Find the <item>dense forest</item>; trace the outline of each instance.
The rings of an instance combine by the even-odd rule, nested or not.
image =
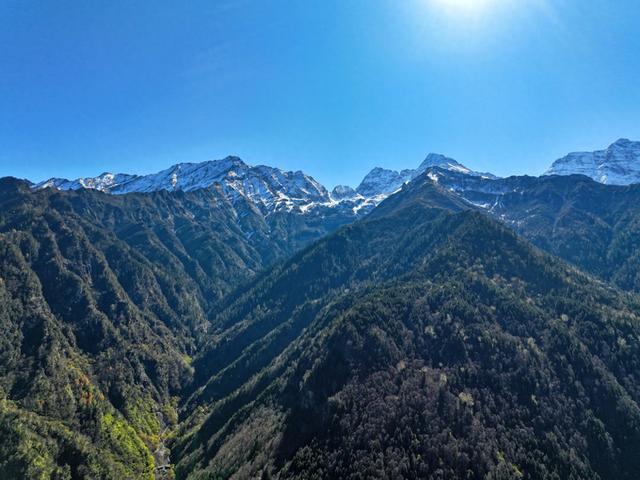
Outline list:
[[[216,188],[190,193],[113,196],[91,191],[61,192],[50,190],[32,192],[26,183],[6,178],[0,182],[0,324],[4,332],[0,354],[0,390],[3,438],[14,440],[4,442],[0,468],[10,479],[38,477],[135,478],[153,476],[153,452],[159,448],[165,428],[176,422],[177,397],[192,376],[191,358],[206,335],[212,310],[231,289],[288,251],[286,241],[270,232],[262,217],[247,207],[242,219]]]
[[[604,185],[582,175],[534,177],[512,177],[501,179],[486,179],[434,169],[443,187],[452,189],[470,203],[470,206],[481,205],[486,213],[515,230],[535,245],[574,264],[584,270],[627,290],[640,291],[640,185],[636,184],[625,186]]]
[[[600,187],[582,177],[541,180],[527,188],[511,211],[535,211],[529,223],[499,222],[424,175],[384,202],[363,219],[341,228],[339,218],[305,220],[281,211],[266,219],[249,205],[231,205],[215,187],[191,192],[109,195],[93,191],[32,191],[26,182],[0,179],[0,402],[0,477],[5,478],[176,478],[191,479],[248,478],[634,479],[640,477],[640,299],[637,295],[637,187]]]
[[[351,226],[313,246],[252,285],[220,317],[228,326],[197,357],[193,365],[213,374],[184,406],[189,418],[182,424],[174,448],[180,459],[177,469],[179,478],[253,478],[260,475],[282,478],[561,478],[636,478],[640,468],[636,453],[640,445],[640,419],[638,379],[640,326],[637,297],[616,291],[537,250],[497,223],[474,211],[455,213],[415,201]],[[320,280],[310,285],[303,282],[313,272]]]

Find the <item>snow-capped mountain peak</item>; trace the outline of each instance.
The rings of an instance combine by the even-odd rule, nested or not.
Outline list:
[[[357,188],[356,192],[366,198],[374,197],[378,195],[388,195],[399,189],[405,183],[411,180],[415,177],[415,170],[405,170],[398,172],[393,170],[376,167],[367,174]]]
[[[316,202],[331,202],[330,196],[326,189],[311,177],[300,171],[290,172],[267,166],[249,166],[238,157],[230,156],[220,160],[214,160],[197,163],[179,163],[157,173],[146,175],[134,175],[106,173],[94,178],[85,178],[70,180],[54,178],[35,185],[35,189],[51,187],[61,190],[75,190],[83,188],[95,189],[112,194],[123,194],[137,192],[145,193],[163,190],[172,191],[191,191],[219,184],[229,199],[234,202],[241,197],[248,199],[265,213],[282,208],[290,209]]]
[[[417,169],[421,171],[424,171],[432,167],[437,167],[453,171],[457,171],[463,173],[472,174],[473,172],[469,169],[455,160],[440,154],[430,153]]]
[[[94,189],[111,194],[146,193],[164,190],[169,191],[192,191],[217,185],[233,205],[248,203],[256,207],[265,215],[281,210],[296,211],[305,214],[325,215],[329,209],[336,209],[358,215],[365,214],[387,197],[400,189],[406,183],[426,172],[433,180],[448,172],[471,177],[496,178],[492,175],[475,172],[455,160],[440,154],[429,154],[418,168],[398,171],[378,167],[369,172],[356,189],[342,185],[338,186],[330,193],[316,180],[300,171],[287,171],[264,165],[252,166],[235,156],[197,163],[179,163],[159,172],[145,175],[138,175],[103,173],[99,176],[72,180],[53,178],[35,185],[36,189],[49,187],[61,190]]]
[[[49,187],[61,190],[75,190],[83,188],[92,189],[108,192],[112,189],[136,179],[137,175],[117,174],[106,172],[96,177],[79,178],[75,180],[71,180],[60,178],[53,178],[37,184],[34,188],[45,188]]]
[[[592,152],[578,152],[572,153],[554,162],[545,175],[565,175],[580,174],[585,175],[601,183],[616,185],[626,185],[640,182],[640,143],[623,138],[617,141],[604,150]]]
[[[352,187],[344,185],[337,185],[332,191],[330,195],[333,200],[338,202],[346,199],[352,199],[357,198],[359,194]]]
[[[402,187],[402,185],[412,180],[418,176],[431,169],[438,169],[442,171],[449,171],[482,178],[498,178],[491,174],[473,171],[455,160],[440,154],[430,153],[417,169],[410,169],[399,171],[390,170],[377,167],[372,170],[363,180],[356,190],[357,192],[365,197],[380,197],[388,196]]]

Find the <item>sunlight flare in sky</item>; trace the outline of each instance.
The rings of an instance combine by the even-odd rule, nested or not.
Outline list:
[[[499,7],[504,7],[510,0],[427,0],[431,8],[436,11],[447,15],[451,15],[463,19],[480,19],[496,12]]]
[[[462,10],[467,12],[472,11],[480,11],[485,10],[495,4],[497,0],[434,0],[434,3],[438,4],[445,8]]]
[[[522,20],[524,12],[528,10],[535,3],[545,2],[547,0],[416,0],[425,15],[421,18],[416,18],[416,22],[421,22],[427,30],[433,32],[438,29],[438,44],[476,50],[483,48],[491,43],[491,49],[496,47],[495,41],[499,39],[509,30],[515,22]]]

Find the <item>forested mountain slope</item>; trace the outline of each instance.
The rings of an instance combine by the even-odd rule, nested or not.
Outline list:
[[[635,479],[640,472],[640,355],[639,298],[619,292],[533,248],[508,229],[480,213],[464,210],[446,190],[424,183],[401,202],[398,195],[365,220],[340,230],[257,279],[254,284],[237,293],[217,320],[220,331],[195,361],[197,389],[184,409],[185,420],[174,445],[178,478],[296,478]]]
[[[393,197],[378,207],[382,212],[343,228],[334,234],[295,255],[289,260],[266,271],[245,287],[237,290],[227,298],[221,312],[212,318],[215,330],[209,343],[202,348],[194,362],[196,373],[195,386],[205,385],[213,370],[222,371],[231,362],[242,366],[246,362],[264,361],[274,356],[290,342],[311,316],[324,306],[325,297],[342,291],[351,286],[373,284],[402,274],[420,260],[427,242],[437,243],[447,232],[442,223],[450,220],[449,212],[465,210],[466,206],[448,192],[430,183],[412,186],[421,192],[419,200],[411,198],[397,206]],[[278,349],[264,352],[267,357],[251,353],[245,361],[245,348],[254,341],[263,342],[267,335],[270,340],[277,340]],[[208,402],[207,392],[214,391],[210,384],[193,397],[203,397]],[[236,386],[240,377],[231,372]]]
[[[620,186],[604,185],[581,175],[534,177],[512,177],[501,179],[488,179],[476,178],[440,170],[432,170],[432,176],[444,188],[450,189],[469,203],[469,208],[476,208],[507,224],[536,245],[574,264],[584,270],[627,290],[640,291],[640,200],[640,185]]]
[[[152,451],[160,445],[163,426],[174,421],[177,397],[192,375],[191,359],[209,331],[210,317],[224,296],[266,266],[297,248],[287,237],[286,227],[273,232],[251,205],[246,205],[242,217],[216,187],[190,192],[162,192],[113,196],[94,191],[61,192],[49,189],[33,192],[27,183],[8,178],[0,180],[0,326],[3,332],[0,351],[0,427],[4,441],[0,453],[0,470],[5,478],[145,478],[153,475]]]
[[[609,186],[600,184],[581,176],[565,177],[546,177],[530,180],[531,185],[519,192],[503,196],[493,213],[498,217],[504,216],[515,229],[538,246],[626,290],[640,291],[640,185],[622,186]]]
[[[640,473],[636,452],[640,449],[640,301],[532,247],[509,228],[589,272],[629,290],[637,290],[636,187],[603,186],[581,176],[501,179],[465,178],[431,169],[407,184],[361,220],[317,241],[346,222],[341,214],[313,216],[281,211],[265,215],[240,197],[233,204],[217,186],[199,190],[113,196],[94,191],[32,190],[25,181],[0,179],[0,436],[0,473],[9,478],[152,478],[167,460],[161,447],[168,441],[179,478],[484,478],[635,479]]]

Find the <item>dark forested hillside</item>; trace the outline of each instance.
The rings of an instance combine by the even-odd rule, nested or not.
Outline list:
[[[604,185],[582,175],[533,177],[513,177],[502,179],[483,179],[435,169],[434,171],[443,187],[450,188],[467,201],[469,208],[477,208],[510,226],[537,246],[574,264],[580,268],[627,290],[640,291],[640,185],[620,186]]]
[[[611,288],[538,251],[503,226],[475,211],[451,212],[451,198],[445,190],[424,184],[426,196],[412,195],[407,203],[388,203],[374,215],[322,240],[236,294],[216,321],[219,331],[195,360],[197,388],[183,410],[185,418],[174,445],[178,478],[274,478],[609,479],[635,479],[640,473],[640,375],[638,299]]]
[[[528,184],[517,192],[501,196],[499,205],[492,213],[497,217],[504,216],[515,229],[538,246],[573,263],[582,269],[598,276],[626,290],[640,291],[640,184],[622,187],[603,185],[582,176],[548,177],[526,179]]]
[[[424,176],[408,184],[363,219],[316,241],[345,222],[341,216],[307,217],[282,211],[265,217],[248,204],[230,204],[216,187],[196,191],[113,196],[93,191],[32,191],[26,182],[0,179],[0,475],[4,478],[170,478],[173,474],[168,462],[175,463],[178,479],[259,478],[613,479],[632,480],[640,476],[640,298],[603,282],[610,279],[627,290],[636,290],[635,187],[596,187],[581,177],[529,180],[524,193],[500,194],[500,205],[510,205],[514,218],[491,212],[510,227],[497,223],[451,189]],[[510,228],[601,279],[597,279],[533,247]]]
[[[3,441],[0,450],[0,470],[2,478],[140,478],[153,476],[153,450],[160,447],[164,428],[174,420],[177,397],[192,375],[191,358],[206,337],[212,313],[226,294],[270,263],[294,250],[304,241],[285,228],[272,232],[262,216],[248,203],[239,215],[239,205],[232,206],[215,187],[194,192],[135,194],[116,197],[93,191],[61,192],[53,190],[32,191],[25,182],[5,178],[0,181],[0,324],[4,333],[0,341],[0,425]],[[307,233],[307,242],[322,231]]]
[[[80,478],[144,478],[153,476],[153,450],[160,446],[163,427],[175,420],[176,396],[192,374],[190,359],[207,330],[210,311],[227,292],[279,254],[277,246],[269,242],[258,223],[249,226],[263,242],[250,243],[221,195],[214,190],[172,195],[164,193],[114,197],[91,191],[61,192],[49,190],[33,192],[23,183],[6,178],[0,185],[0,278],[2,345],[0,352],[0,387],[2,443],[0,470],[5,478]]]
[[[447,192],[428,182],[420,187],[421,194],[419,201],[411,197],[398,206],[392,198],[380,207],[382,211],[345,228],[260,275],[252,284],[237,290],[227,298],[225,308],[212,319],[216,330],[211,341],[203,347],[195,360],[196,374],[196,385],[204,384],[210,378],[213,371],[223,371],[230,361],[242,366],[244,362],[264,362],[276,355],[292,340],[314,314],[326,305],[326,297],[355,286],[372,285],[397,276],[413,268],[428,253],[431,245],[438,245],[455,227],[455,218],[447,213],[457,209],[461,211],[466,207]],[[277,348],[272,347],[258,355],[249,348],[249,357],[245,359],[245,348],[255,341],[263,342],[268,332],[270,340],[277,340]],[[210,385],[198,394],[208,399],[207,392],[216,390]],[[235,372],[229,372],[237,386],[240,379]],[[211,384],[218,382],[217,377],[213,377]]]

